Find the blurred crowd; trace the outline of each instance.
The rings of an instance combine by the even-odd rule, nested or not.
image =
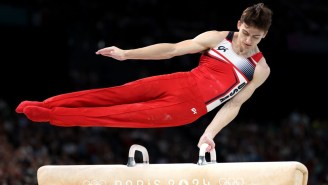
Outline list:
[[[17,116],[2,99],[0,105],[0,179],[1,185],[37,185],[37,169],[44,165],[113,164],[127,164],[129,148],[134,144],[145,146],[149,153],[151,164],[168,163],[196,163],[198,159],[198,154],[197,142],[206,125],[211,120],[209,115],[192,124],[180,127],[153,129],[136,129],[89,127],[58,127],[52,126],[47,123],[32,123],[23,116]],[[308,185],[323,185],[328,184],[328,170],[325,166],[328,162],[327,156],[328,150],[325,144],[328,140],[328,120],[323,120],[312,118],[305,114],[294,110],[289,116],[279,122],[268,121],[259,123],[251,120],[247,121],[234,121],[220,132],[215,139],[217,158],[217,162],[233,162],[298,161],[304,164],[309,170],[309,180]],[[142,162],[136,152],[136,162]]]

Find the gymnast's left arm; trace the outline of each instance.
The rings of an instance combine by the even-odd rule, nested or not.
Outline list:
[[[257,65],[254,73],[253,80],[248,83],[241,91],[241,92],[234,96],[232,99],[225,103],[215,116],[214,118],[205,130],[198,143],[198,148],[204,143],[206,143],[210,146],[205,150],[208,152],[215,148],[214,137],[227,125],[237,116],[241,107],[243,103],[251,97],[254,92],[259,86],[263,84],[268,77],[270,73],[270,68],[266,63],[264,58],[262,58]]]

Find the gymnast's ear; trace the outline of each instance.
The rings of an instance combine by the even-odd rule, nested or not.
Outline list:
[[[241,26],[241,24],[242,24],[240,20],[237,22],[237,29],[239,30]]]

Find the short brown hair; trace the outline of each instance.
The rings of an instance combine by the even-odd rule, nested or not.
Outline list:
[[[272,19],[272,11],[262,3],[259,3],[252,6],[246,8],[243,12],[240,19],[241,23],[244,23],[250,26],[253,26],[259,29],[266,31],[268,31],[271,25]]]

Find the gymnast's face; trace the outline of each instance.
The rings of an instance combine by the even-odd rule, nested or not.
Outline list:
[[[244,49],[248,49],[247,50],[255,47],[261,40],[263,38],[266,36],[267,32],[259,29],[255,27],[249,26],[246,24],[239,21],[237,26],[239,31],[238,38],[239,45]]]

